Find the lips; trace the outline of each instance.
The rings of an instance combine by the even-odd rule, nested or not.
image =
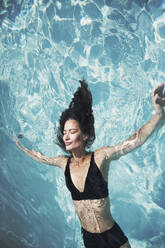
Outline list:
[[[65,145],[68,146],[72,143],[70,142],[65,142]]]

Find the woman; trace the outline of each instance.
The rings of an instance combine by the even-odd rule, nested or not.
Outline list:
[[[110,161],[116,159],[142,145],[153,131],[163,117],[165,112],[165,96],[163,92],[164,85],[160,85],[154,90],[152,98],[156,114],[150,120],[131,137],[118,145],[99,148],[93,152],[88,152],[85,148],[89,148],[95,139],[94,120],[92,109],[92,97],[85,80],[80,81],[81,85],[76,91],[68,109],[63,112],[60,118],[60,126],[57,135],[58,144],[69,156],[48,157],[39,152],[28,150],[21,146],[19,142],[16,140],[17,145],[27,154],[32,158],[39,162],[57,166],[61,168],[65,174],[66,184],[71,193],[74,205],[82,226],[82,232],[85,248],[129,248],[131,247],[126,236],[112,217],[110,210],[108,190],[108,173]]]

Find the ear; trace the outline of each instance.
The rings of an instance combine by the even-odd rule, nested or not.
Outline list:
[[[83,134],[83,140],[86,141],[87,140],[89,136],[85,134]]]

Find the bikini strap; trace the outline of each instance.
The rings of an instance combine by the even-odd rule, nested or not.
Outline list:
[[[91,158],[91,162],[94,162],[94,152],[92,152]]]
[[[71,158],[69,155],[65,169],[65,173],[69,172],[68,171]]]

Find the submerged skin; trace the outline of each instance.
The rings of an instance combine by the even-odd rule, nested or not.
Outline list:
[[[114,146],[108,146],[97,149],[94,153],[94,157],[96,164],[100,170],[105,180],[108,182],[108,173],[110,162],[117,159],[126,154],[130,152],[136,148],[142,145],[155,129],[160,122],[160,120],[164,120],[165,108],[165,97],[163,91],[164,85],[159,85],[154,91],[152,97],[153,105],[156,113],[150,120],[133,135],[129,138],[121,143]],[[75,186],[80,192],[84,191],[85,184],[88,171],[90,164],[91,157],[91,153],[85,151],[85,142],[88,136],[82,133],[79,126],[79,123],[74,120],[70,119],[65,122],[64,128],[63,139],[66,146],[66,150],[72,152],[72,157],[70,163],[70,172],[72,181]],[[113,227],[114,220],[111,214],[110,208],[109,197],[104,198],[92,200],[73,200],[76,212],[80,220],[82,227],[89,232],[94,233],[101,233]],[[19,147],[23,151],[32,158],[39,162],[57,166],[61,168],[65,172],[68,156],[48,157],[41,153],[31,150],[25,149],[16,139],[16,143]],[[128,242],[120,247],[122,248],[131,248]]]

